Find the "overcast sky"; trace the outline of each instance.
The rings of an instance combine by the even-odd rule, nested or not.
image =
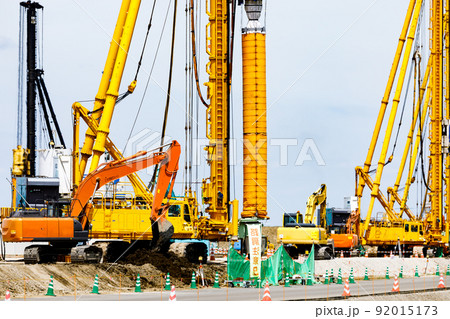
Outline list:
[[[268,1],[266,16],[267,38],[268,154],[268,225],[280,225],[283,212],[305,211],[307,197],[323,183],[328,185],[328,202],[330,207],[343,207],[343,197],[353,195],[355,179],[354,168],[364,162],[408,4],[408,0],[340,0],[304,1],[285,0],[281,1]],[[44,44],[43,65],[46,83],[67,143],[71,144],[72,136],[71,106],[74,101],[92,99],[96,94],[121,1],[98,1],[78,0],[42,1],[44,9]],[[0,13],[0,86],[2,91],[0,126],[1,137],[0,180],[0,202],[2,206],[10,206],[10,187],[7,181],[12,163],[12,150],[16,145],[19,1],[3,1]],[[135,93],[117,106],[112,122],[110,136],[119,148],[123,148],[131,129],[151,68],[169,1],[158,1],[154,21]],[[169,65],[171,10],[159,54],[135,129],[135,134],[146,129],[161,132]],[[174,77],[167,135],[179,141],[184,147],[185,55],[185,1],[179,0]],[[133,79],[142,46],[152,2],[143,0],[120,92],[124,92]],[[239,9],[237,21],[237,33],[233,77],[233,134],[240,140],[242,133],[241,45],[240,40],[241,14]],[[232,195],[242,202],[242,147],[239,143]],[[204,24],[199,30],[201,83],[206,82],[204,44]],[[295,164],[305,142],[316,145],[319,153],[309,152],[302,165]],[[288,139],[288,143],[297,143],[288,148],[287,164],[283,162],[278,139]],[[199,137],[205,137],[204,107],[200,104]],[[392,185],[396,168],[383,176],[383,190]],[[199,178],[206,177],[209,170],[203,163],[199,169]],[[183,181],[181,164],[177,182]],[[90,110],[93,103],[84,103]],[[180,183],[176,191],[181,193]],[[322,161],[315,156],[320,153]],[[366,189],[365,199],[370,195]]]

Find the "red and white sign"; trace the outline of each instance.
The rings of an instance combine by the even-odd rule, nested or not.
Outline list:
[[[261,226],[258,224],[248,224],[247,226],[249,243],[250,257],[250,278],[260,278],[261,258]]]

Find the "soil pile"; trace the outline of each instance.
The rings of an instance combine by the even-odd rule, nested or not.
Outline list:
[[[269,242],[273,244],[275,246],[275,250],[276,249],[281,245],[277,244],[277,240],[276,235],[277,237],[277,228],[278,230],[279,226],[265,226],[263,227],[262,228],[262,234],[266,236],[267,236]]]
[[[194,272],[199,275],[200,265],[189,262],[186,258],[177,256],[170,252],[165,254],[152,252],[144,249],[140,249],[124,258],[123,261],[118,262],[121,264],[127,264],[140,266],[149,265],[156,269],[154,273],[160,275],[160,274],[164,275],[170,273],[171,280],[179,286],[186,286],[190,285],[193,271]],[[216,271],[219,272],[219,276],[222,278],[225,274],[225,265],[215,264],[202,265],[203,274],[209,285],[212,285],[214,281]]]

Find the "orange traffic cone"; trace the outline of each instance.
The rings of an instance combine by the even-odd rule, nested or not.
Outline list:
[[[343,251],[341,250],[340,258],[344,258]]]
[[[441,273],[439,283],[437,288],[445,288],[444,279],[443,280],[443,276]]]
[[[368,258],[368,251],[366,250],[365,252],[365,256],[363,257]]]
[[[415,256],[415,258],[418,258],[418,253],[416,251]]]
[[[215,261],[215,251],[214,253],[215,248],[210,248],[210,261]]]
[[[424,255],[422,251],[420,257],[420,258],[424,258]]]
[[[11,298],[9,290],[7,290],[5,296],[5,301],[11,301]]]
[[[394,281],[393,285],[392,292],[400,292],[399,287],[399,281],[397,275],[394,276]]]
[[[261,301],[272,301],[270,293],[269,286],[268,282],[266,282],[265,289],[264,288],[264,293],[263,297]]]
[[[173,284],[171,287],[170,297],[169,295],[169,301],[176,301],[176,298],[175,287]]]
[[[347,279],[346,278],[344,287],[344,291],[342,295],[343,296],[350,296],[349,280]]]

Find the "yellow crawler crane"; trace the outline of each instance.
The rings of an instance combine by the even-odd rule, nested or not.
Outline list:
[[[384,167],[393,160],[393,154],[386,160],[397,111],[400,101],[407,69],[412,56],[415,63],[409,68],[414,68],[415,74],[420,76],[420,55],[412,50],[420,15],[423,10],[423,2],[419,0],[410,1],[379,113],[364,167],[356,167],[356,195],[358,199],[358,208],[349,225],[356,231],[360,230],[362,245],[383,247],[383,250],[397,248],[411,253],[416,245],[424,250],[430,246],[439,256],[448,245],[449,237],[448,210],[449,166],[442,163],[449,161],[448,136],[449,106],[448,67],[448,36],[443,39],[443,18],[448,19],[448,12],[444,12],[444,1],[431,0],[430,17],[431,51],[423,78],[419,78],[419,93],[413,100],[413,116],[396,180],[394,186],[387,189],[389,197],[385,197],[380,189],[381,179]],[[428,188],[420,213],[414,215],[408,207],[407,201],[410,188],[415,179],[413,173],[421,155],[428,110],[430,118],[430,130],[429,134],[430,148],[428,177],[424,178]],[[374,180],[369,174],[373,157],[392,89],[396,78],[397,83]],[[372,192],[365,220],[358,225],[361,214],[361,200],[366,184]],[[376,199],[385,210],[381,219],[371,219]],[[403,195],[398,194],[408,156],[410,157],[409,171],[406,177]],[[395,203],[400,206],[398,212],[394,207]],[[425,212],[426,205],[430,205],[430,210]],[[444,69],[447,81],[443,81]],[[446,60],[443,59],[444,45]],[[416,137],[413,144],[413,138],[416,131]],[[400,71],[397,77],[399,65]],[[402,217],[405,213],[407,218]]]
[[[203,181],[202,190],[203,203],[207,205],[206,211],[207,215],[200,214],[195,192],[187,189],[182,197],[171,196],[170,207],[166,217],[174,228],[173,239],[187,240],[177,246],[182,246],[190,240],[237,240],[239,209],[237,200],[230,200],[229,183],[230,174],[229,167],[229,90],[231,79],[229,68],[231,62],[230,51],[230,18],[235,16],[236,1],[215,0],[207,2],[206,9],[209,21],[207,26],[206,47],[209,58],[206,68],[209,78],[207,84],[209,105],[200,97],[207,108],[207,137],[210,142],[206,148],[211,169],[210,176]],[[140,0],[123,0],[92,111],[77,102],[72,105],[74,115],[73,166],[73,191],[75,192],[87,171],[92,171],[98,165],[99,157],[106,151],[116,160],[121,160],[123,156],[109,137],[109,129],[117,100],[119,96],[119,89],[140,5]],[[153,237],[152,225],[148,218],[154,197],[137,174],[128,175],[134,192],[125,193],[113,189],[112,195],[101,195],[97,193],[92,199],[93,208],[88,217],[91,225],[90,238],[97,240],[104,240],[110,254],[110,259],[114,260],[130,242],[138,240],[134,247],[146,246]],[[258,72],[246,70],[258,88],[250,90],[250,97],[246,98],[246,107],[253,95],[260,95],[264,92],[264,97],[251,106],[259,114],[251,120],[257,122],[258,131],[249,133],[254,134],[252,154],[257,151],[259,140],[266,142],[265,115],[265,67],[258,64],[265,62],[264,43],[260,41],[264,34],[257,34],[257,46],[262,45],[263,54],[257,54]],[[252,216],[258,217],[245,220],[241,225],[248,223],[259,223],[259,218],[266,218],[266,153],[264,144],[263,149],[263,162],[254,157],[251,162],[256,164],[258,173],[247,171],[258,181],[245,196],[252,204],[247,206],[246,212],[253,210]],[[191,0],[189,10],[191,15],[190,32],[192,36],[193,62],[195,68],[197,87],[199,91],[195,49],[194,6]],[[85,122],[88,127],[81,152],[79,138],[81,121]],[[206,254],[206,249],[191,250],[189,256],[194,260]],[[137,83],[136,77],[128,87],[127,95],[133,92]],[[250,54],[244,65],[256,65]],[[249,35],[248,43],[250,48],[256,39]],[[88,169],[88,161],[92,155],[92,161]],[[188,254],[187,245],[183,250]]]
[[[198,261],[199,256],[206,258],[207,246],[203,243],[189,242],[189,240],[205,239],[210,240],[224,240],[237,233],[238,206],[237,201],[233,201],[233,222],[230,222],[228,192],[228,139],[227,135],[228,79],[227,75],[228,61],[227,31],[228,27],[228,2],[218,0],[210,3],[207,7],[209,19],[207,39],[210,58],[207,68],[210,78],[208,84],[208,98],[212,101],[208,108],[208,118],[207,135],[211,142],[208,150],[211,167],[211,183],[205,184],[210,191],[206,191],[206,202],[210,204],[208,211],[209,216],[201,216],[195,194],[189,188],[182,197],[172,196],[170,200],[171,207],[166,216],[173,228],[173,240],[185,240],[174,245],[176,251],[186,255],[193,261]],[[99,157],[106,150],[115,160],[123,157],[108,136],[109,129],[121,79],[139,7],[139,0],[124,0],[122,4],[99,88],[94,105],[94,109],[91,113],[79,103],[74,103],[74,149],[78,150],[79,122],[81,118],[88,126],[84,144],[80,154],[76,151],[74,163],[74,189],[81,179],[87,166],[87,161],[93,152],[91,170],[97,165]],[[91,238],[105,240],[113,258],[132,241],[139,240],[134,246],[147,246],[149,241],[153,239],[152,221],[146,218],[152,204],[152,194],[137,175],[128,176],[135,192],[126,193],[113,190],[112,196],[95,196],[93,200],[94,208],[89,216],[92,224]],[[191,32],[195,48],[193,14],[194,7],[191,0]],[[136,77],[128,88],[128,94],[133,92],[136,85]],[[114,239],[119,241],[107,242]]]
[[[200,256],[206,257],[206,245],[199,243],[204,249],[191,250],[187,245],[194,246],[189,240],[205,239],[210,240],[224,240],[237,237],[238,209],[238,201],[229,199],[228,140],[229,128],[228,92],[230,80],[228,74],[229,55],[228,51],[229,5],[227,1],[215,0],[207,3],[206,9],[209,20],[206,37],[209,60],[206,68],[209,75],[209,82],[205,83],[208,89],[207,119],[207,138],[211,141],[206,149],[208,153],[208,162],[211,167],[211,176],[203,181],[203,202],[208,205],[206,212],[209,216],[201,216],[195,194],[190,188],[185,190],[185,195],[180,197],[172,196],[170,200],[171,208],[168,212],[167,219],[172,225],[174,229],[173,239],[185,241],[174,244],[176,252],[181,250],[193,260]],[[120,52],[129,46],[134,25],[133,20],[129,21],[128,14],[135,20],[139,6],[135,3],[125,0],[122,5],[98,93],[95,100],[94,109],[91,113],[79,103],[74,103],[75,132],[74,137],[78,136],[80,119],[84,120],[88,126],[84,145],[80,154],[75,153],[74,179],[76,187],[86,167],[87,160],[94,150],[94,158],[98,156],[103,147],[115,159],[119,159],[123,156],[107,136],[115,100],[118,92],[114,90],[122,74],[119,69],[120,77],[114,77],[117,64],[124,66],[124,60],[120,59]],[[117,239],[127,242],[138,240],[140,245],[152,239],[151,222],[145,217],[152,204],[152,195],[137,175],[128,176],[135,193],[113,192],[112,196],[106,197],[98,196],[93,199],[94,208],[91,214],[92,229],[91,233],[93,238],[106,240]],[[190,8],[192,41],[194,65],[196,69],[194,17],[194,6],[191,0]],[[130,84],[128,92],[132,93],[136,84],[136,79]],[[127,245],[119,242],[113,242],[107,245],[115,245],[120,248]],[[74,149],[78,150],[78,140],[74,139]],[[121,41],[128,41],[123,45],[117,45]],[[91,169],[98,159],[93,159]],[[120,249],[110,248],[113,252]]]

